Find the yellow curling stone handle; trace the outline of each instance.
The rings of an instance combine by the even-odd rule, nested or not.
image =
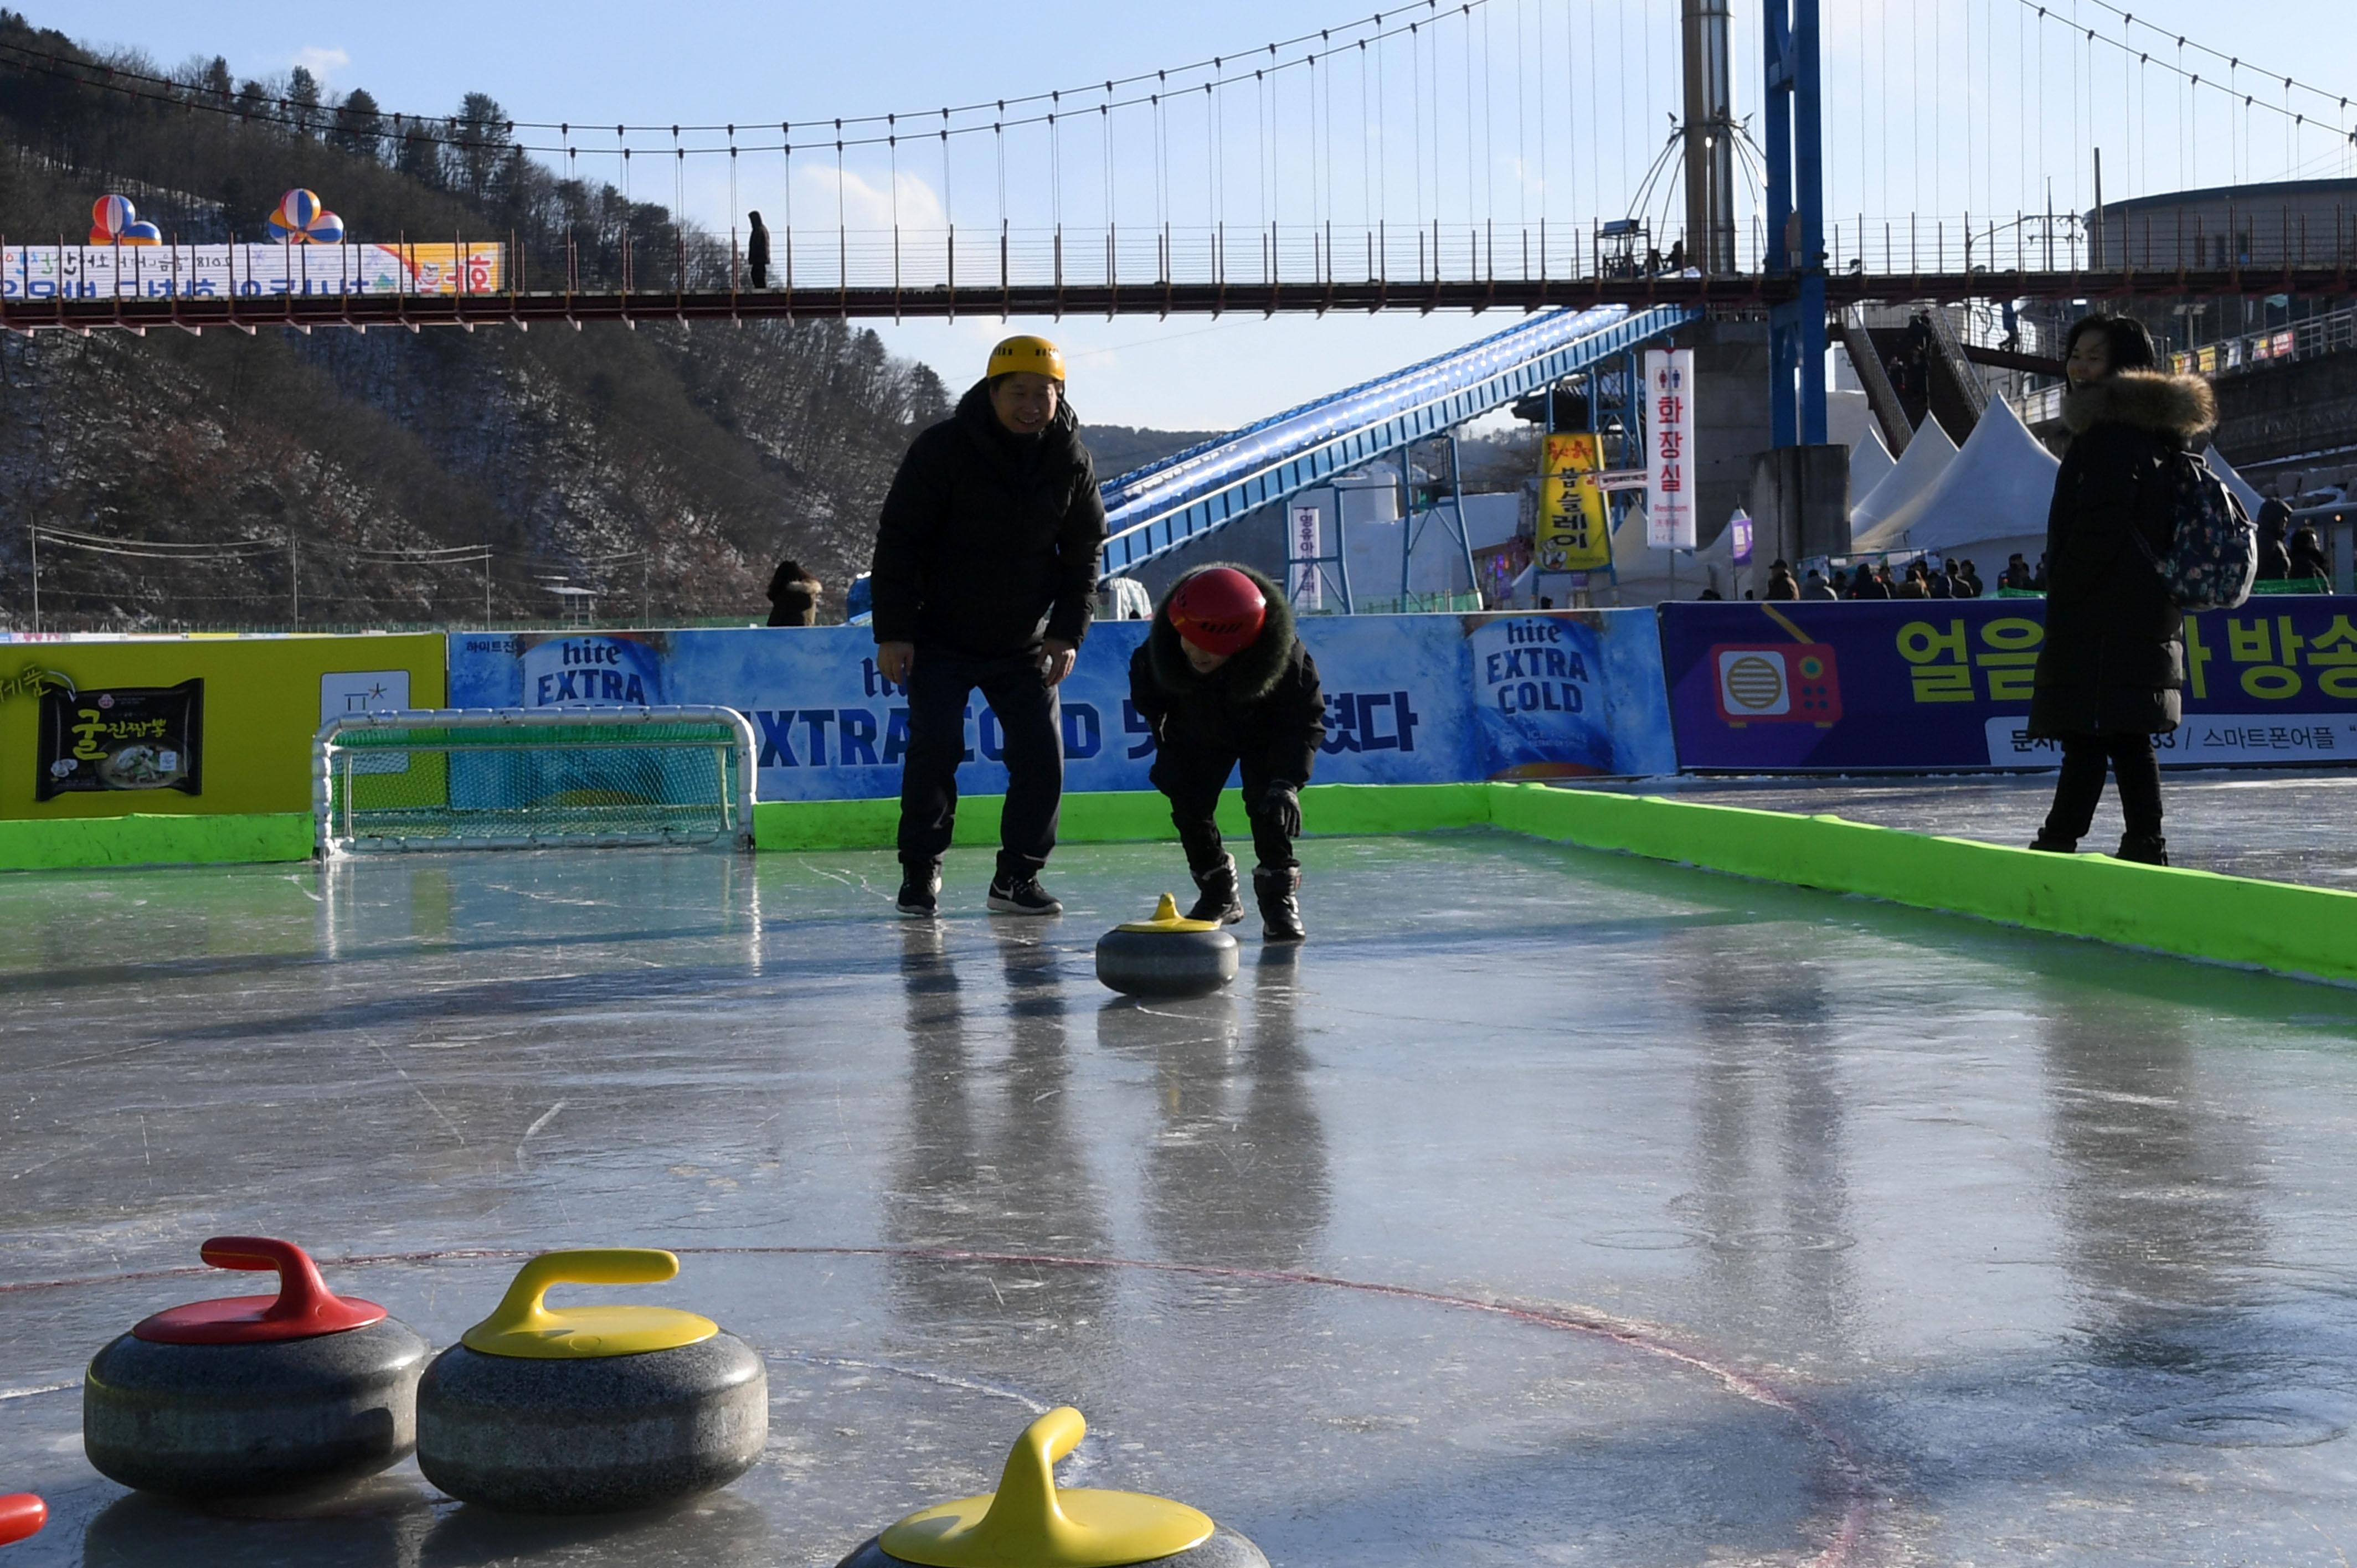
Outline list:
[[[554,1251],[527,1261],[491,1315],[464,1333],[461,1343],[479,1353],[521,1359],[562,1359],[614,1357],[679,1348],[716,1337],[719,1326],[703,1316],[666,1307],[609,1304],[551,1309],[543,1299],[553,1286],[562,1283],[644,1283],[666,1281],[678,1274],[678,1258],[668,1251],[640,1247]]]
[[[1209,1539],[1216,1528],[1211,1518],[1186,1504],[1142,1494],[1089,1488],[1058,1489],[1052,1466],[1071,1452],[1087,1430],[1081,1412],[1067,1405],[1045,1413],[1025,1429],[1009,1454],[997,1493],[956,1500],[911,1514],[883,1531],[878,1543],[892,1557],[930,1568],[1117,1568],[1185,1552]]]
[[[1119,931],[1150,933],[1217,931],[1222,929],[1222,922],[1214,920],[1192,920],[1180,916],[1173,896],[1167,892],[1161,895],[1154,916],[1146,920],[1124,923],[1116,928]]]

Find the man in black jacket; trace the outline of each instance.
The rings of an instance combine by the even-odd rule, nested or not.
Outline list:
[[[952,842],[969,695],[978,687],[998,720],[1008,780],[989,908],[1005,914],[1057,915],[1061,908],[1037,880],[1054,845],[1063,782],[1059,686],[1071,671],[1088,627],[1105,524],[1092,460],[1063,393],[1062,356],[1042,338],[1009,338],[993,350],[985,378],[963,397],[953,416],[920,433],[903,459],[883,506],[872,566],[872,624],[880,673],[907,692],[909,727],[898,843],[904,874],[897,905],[901,914],[926,918],[937,913],[941,859]]]
[[[1315,663],[1296,636],[1290,610],[1275,584],[1247,567],[1211,564],[1181,577],[1158,607],[1146,639],[1132,657],[1131,702],[1154,730],[1158,747],[1150,779],[1171,800],[1173,820],[1201,896],[1188,918],[1232,922],[1242,919],[1239,875],[1214,821],[1215,805],[1232,770],[1241,765],[1242,789],[1258,863],[1253,881],[1269,941],[1298,941],[1305,937],[1297,899],[1300,869],[1292,846],[1302,827],[1297,791],[1307,784],[1324,736],[1324,701]]]

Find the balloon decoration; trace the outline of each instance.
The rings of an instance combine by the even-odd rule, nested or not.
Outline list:
[[[341,242],[345,234],[342,221],[335,213],[326,210],[315,192],[300,188],[287,191],[267,221],[271,239],[284,242],[331,244]]]
[[[87,242],[93,246],[160,244],[162,238],[156,224],[137,219],[135,206],[128,198],[116,194],[107,194],[95,200],[91,211],[91,225]]]

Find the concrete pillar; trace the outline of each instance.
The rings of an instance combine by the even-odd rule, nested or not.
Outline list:
[[[1754,560],[1764,584],[1766,563],[1781,558],[1794,565],[1806,557],[1843,554],[1851,550],[1848,447],[1837,444],[1772,448],[1756,453],[1751,459],[1750,513],[1754,520]]]
[[[1684,91],[1683,141],[1688,263],[1711,275],[1729,275],[1737,271],[1733,143],[1729,65],[1729,0],[1682,0]]]

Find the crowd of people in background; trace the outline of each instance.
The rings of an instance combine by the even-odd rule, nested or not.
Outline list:
[[[1978,598],[1986,591],[1974,562],[1953,558],[1935,567],[1922,559],[1906,564],[1895,578],[1886,563],[1862,563],[1851,569],[1833,568],[1830,576],[1813,567],[1799,578],[1788,562],[1780,558],[1770,564],[1766,587],[1758,596],[1764,600],[1857,600]],[[2016,553],[2011,564],[2020,564],[2022,557]],[[2042,588],[2043,560],[2039,585]]]
[[[2330,565],[2320,538],[2314,528],[2304,525],[2295,531],[2288,528],[2293,513],[2282,500],[2271,499],[2263,503],[2256,517],[2259,553],[2257,576],[2260,581],[2330,579]]]

